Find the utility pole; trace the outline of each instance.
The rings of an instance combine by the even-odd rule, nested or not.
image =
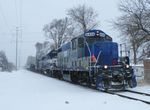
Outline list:
[[[17,61],[18,63],[18,30],[19,32],[18,27],[16,27],[16,70],[18,69],[17,65],[18,67]]]
[[[19,28],[19,34],[20,32],[19,36],[19,40],[18,43],[19,41],[18,46],[18,58],[19,56],[18,61],[18,67],[20,70],[21,64],[21,60],[22,50],[21,52],[22,44],[22,30],[23,29]]]

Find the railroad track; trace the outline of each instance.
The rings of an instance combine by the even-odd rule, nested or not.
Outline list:
[[[128,99],[142,102],[146,104],[149,104],[150,106],[150,98],[150,94],[146,93],[144,93],[136,91],[128,90],[123,91],[118,93],[118,92],[103,91],[100,91],[108,94],[109,94],[118,96],[124,98]],[[142,96],[144,96],[142,97],[147,96],[149,99],[149,100],[145,100],[135,97],[131,97],[134,95],[131,96],[125,93],[130,93]],[[93,89],[98,91],[100,90],[98,90],[94,87],[89,87],[85,85],[81,85],[81,83],[80,86]],[[62,81],[63,81],[73,84],[72,82],[69,82],[62,79]],[[37,73],[39,72],[34,72]],[[78,85],[79,85],[79,84],[75,84]]]
[[[119,93],[112,92],[104,91],[103,92],[114,95],[122,97],[128,99],[142,102],[150,105],[150,101],[149,99],[149,102],[148,100],[145,100],[138,98],[126,95]],[[140,95],[146,94],[144,93],[139,92],[135,93],[137,92],[135,91],[131,93],[137,94],[141,94]],[[128,93],[126,91],[123,93]],[[149,97],[149,93],[148,95],[150,100],[150,96]],[[130,94],[131,92],[131,91],[129,92]]]
[[[129,92],[142,95],[145,96],[150,96],[150,94],[146,93],[144,93],[136,91],[128,90],[126,90],[124,91]]]
[[[124,98],[128,99],[142,102],[146,104],[150,105],[150,98],[150,94],[146,93],[139,92],[130,90],[126,90],[124,91],[117,92],[105,91],[100,91],[108,94],[109,94],[118,96]],[[141,98],[133,97],[128,95],[122,94],[124,93],[130,93],[142,96],[145,97],[143,96],[147,96],[148,99],[149,97],[149,100],[139,99]],[[89,87],[85,85],[80,85],[83,87],[90,88],[98,91],[100,90],[98,90],[94,87]]]

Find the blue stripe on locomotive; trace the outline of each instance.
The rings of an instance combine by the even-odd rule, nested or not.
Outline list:
[[[113,42],[108,41],[104,41],[102,42],[97,42],[91,45],[89,45],[90,51],[91,49],[91,52],[92,56],[94,54],[96,58],[98,58],[98,54],[100,54],[99,57],[97,64],[100,65],[112,65],[112,61],[114,60],[118,60],[118,44]],[[85,48],[85,56],[90,56],[87,46]]]

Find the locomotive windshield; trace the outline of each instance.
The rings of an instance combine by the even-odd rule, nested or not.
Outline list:
[[[92,44],[96,42],[104,41],[104,38],[98,37],[87,37],[86,39],[87,43]]]

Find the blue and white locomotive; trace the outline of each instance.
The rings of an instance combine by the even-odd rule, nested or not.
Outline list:
[[[90,86],[95,86],[97,89],[102,90],[123,90],[129,87],[133,88],[137,85],[134,73],[132,68],[129,64],[129,58],[127,57],[119,57],[118,50],[118,44],[112,41],[112,38],[101,30],[91,30],[79,36],[74,38],[69,42],[60,47],[54,57],[56,58],[57,56],[57,63],[52,67],[45,70],[48,75],[69,81],[74,82],[72,83],[86,84]],[[53,59],[51,56],[51,60]]]

